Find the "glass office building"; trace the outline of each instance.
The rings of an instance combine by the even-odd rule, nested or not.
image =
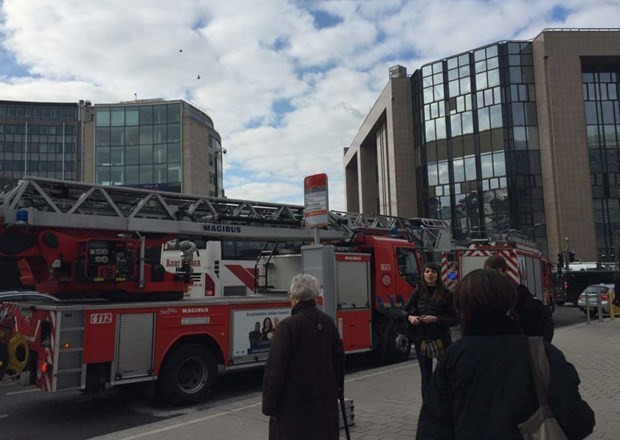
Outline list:
[[[142,187],[151,187],[164,190],[180,192],[181,188],[181,103],[174,104],[115,106],[95,105],[95,182],[104,185],[122,185]]]
[[[34,176],[78,181],[81,177],[79,172],[80,150],[80,131],[79,108],[77,103],[52,103],[0,101],[0,180],[4,182],[14,181],[25,176]]]
[[[347,210],[411,217],[429,217],[447,220],[451,226],[453,238],[464,243],[476,238],[492,238],[512,233],[534,242],[549,257],[570,249],[583,261],[619,262],[620,238],[620,29],[545,29],[532,40],[496,42],[423,65],[407,78],[405,69],[391,68],[389,81],[344,155]],[[393,76],[392,71],[405,73]]]
[[[208,115],[186,101],[141,100],[114,104],[95,104],[94,109],[94,183],[106,185],[120,185],[206,195],[223,195],[221,180],[215,177],[222,174],[221,159],[221,139]]]
[[[454,235],[457,240],[476,237],[483,233],[488,236],[515,229],[540,242],[545,241],[545,230],[534,225],[545,223],[542,177],[538,132],[532,42],[505,42],[484,47],[424,66],[413,74],[414,121],[419,121],[420,142],[416,143],[416,155],[421,159],[415,171],[419,190],[418,209],[422,216],[450,220]]]

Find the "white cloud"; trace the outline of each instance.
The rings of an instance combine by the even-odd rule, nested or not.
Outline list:
[[[0,95],[4,99],[34,101],[73,101],[112,102],[142,98],[186,99],[210,113],[228,151],[224,160],[226,193],[229,197],[269,201],[303,203],[303,176],[325,171],[330,177],[331,207],[344,210],[343,149],[349,145],[367,113],[388,80],[388,67],[401,63],[411,73],[425,63],[498,41],[509,39],[531,39],[547,27],[616,27],[620,0],[510,0],[450,0],[320,1],[267,0],[257,3],[240,0],[132,0],[109,0],[87,3],[77,0],[4,0],[0,3],[2,47],[30,76],[10,76],[19,69],[0,65]],[[319,23],[314,14],[326,13],[334,19],[331,24]],[[277,112],[278,105],[289,111]]]

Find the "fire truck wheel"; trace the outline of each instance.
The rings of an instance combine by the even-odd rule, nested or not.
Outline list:
[[[411,350],[411,341],[407,333],[405,323],[401,321],[393,322],[387,333],[387,337],[385,355],[385,361],[389,363],[403,362],[409,359]]]
[[[9,357],[8,366],[9,370],[14,374],[22,373],[28,363],[29,355],[29,350],[27,341],[21,334],[14,334],[12,338],[9,340],[8,349],[8,359]]]
[[[172,404],[181,405],[196,402],[205,398],[214,386],[217,375],[217,365],[215,357],[209,349],[201,345],[192,343],[179,346],[166,356],[158,378],[158,395]]]

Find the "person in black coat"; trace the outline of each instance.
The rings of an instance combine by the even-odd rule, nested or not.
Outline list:
[[[616,307],[620,306],[620,274],[615,274],[614,277],[614,299],[612,303]]]
[[[554,327],[553,318],[550,309],[543,304],[540,300],[536,299],[525,285],[519,284],[517,288],[518,299],[513,311],[525,335],[530,336],[542,336],[547,342],[551,342],[554,334]],[[484,266],[485,269],[494,270],[507,277],[508,275],[508,266],[505,258],[500,255],[494,255],[486,259]]]
[[[433,358],[440,356],[443,350],[451,344],[451,338],[450,327],[457,325],[458,320],[452,304],[452,293],[443,285],[440,274],[440,267],[433,263],[427,263],[424,268],[421,286],[416,289],[403,307],[402,312],[406,317],[411,326],[410,330],[413,340],[421,375],[421,391],[423,396],[433,370]],[[433,351],[426,349],[432,344]]]
[[[263,381],[262,413],[270,417],[269,428],[269,440],[337,440],[339,436],[338,398],[343,396],[344,376],[344,349],[337,329],[332,318],[316,308],[315,299],[321,289],[315,276],[300,274],[293,277],[289,293],[289,297],[292,307],[291,316],[281,321],[273,338],[265,369]]]
[[[529,419],[539,407],[531,372],[528,338],[522,334],[519,324],[510,314],[517,300],[516,288],[508,279],[494,271],[478,269],[470,273],[459,283],[454,294],[455,308],[461,319],[462,337],[448,348],[441,358],[429,384],[419,416],[416,438],[438,440],[523,439],[517,425]],[[543,342],[550,368],[549,400],[551,411],[569,440],[580,440],[592,433],[595,423],[594,412],[581,397],[578,389],[580,381],[576,370],[566,359],[561,351],[549,343]]]
[[[260,322],[256,322],[254,330],[250,332],[249,333],[250,348],[255,349],[255,348],[259,348],[261,342],[262,336],[262,334],[260,328]]]

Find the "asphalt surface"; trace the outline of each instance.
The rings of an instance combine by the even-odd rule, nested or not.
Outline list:
[[[382,367],[368,371],[361,371],[348,375],[346,381],[346,397],[353,400],[355,425],[351,427],[351,438],[369,440],[414,438],[419,410],[421,405],[419,368],[415,359],[400,364]],[[607,319],[603,322],[594,321],[589,325],[583,323],[557,329],[553,344],[563,351],[569,361],[575,365],[582,381],[580,389],[582,396],[595,411],[597,425],[589,440],[608,440],[620,438],[620,408],[618,404],[620,392],[620,379],[617,373],[620,356],[620,319],[612,320]],[[171,439],[180,440],[202,438],[213,440],[238,440],[267,438],[268,420],[260,412],[261,396],[260,391],[222,401],[217,407],[143,426],[96,437],[97,440],[121,440],[139,439],[158,440]],[[343,430],[341,438],[345,438]]]

